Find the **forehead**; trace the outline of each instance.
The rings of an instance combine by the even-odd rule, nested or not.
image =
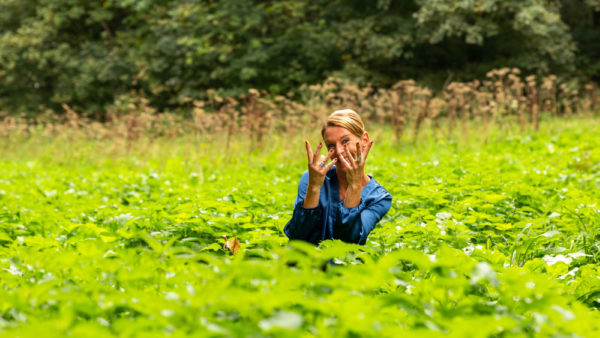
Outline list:
[[[329,126],[331,127],[327,127],[324,133],[324,140],[327,142],[334,142],[346,136],[348,136],[352,137],[353,135],[350,131],[344,128],[337,126]]]

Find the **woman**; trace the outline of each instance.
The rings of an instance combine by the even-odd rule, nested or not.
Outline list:
[[[375,225],[387,212],[391,205],[392,197],[374,178],[365,174],[364,168],[368,153],[373,144],[358,114],[351,109],[336,111],[330,115],[321,131],[324,142],[328,150],[327,156],[320,155],[323,143],[319,143],[313,155],[309,142],[305,142],[308,160],[308,170],[301,176],[292,218],[284,228],[285,234],[291,239],[298,239],[317,244],[324,239],[338,239],[352,243],[365,244],[368,235]]]

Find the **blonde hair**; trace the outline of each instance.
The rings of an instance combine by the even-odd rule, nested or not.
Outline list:
[[[348,130],[353,134],[359,137],[362,137],[365,131],[364,129],[364,125],[360,117],[354,110],[350,109],[345,109],[341,110],[338,110],[329,115],[326,122],[323,126],[321,132],[323,138],[327,127],[333,127],[335,126],[344,128]]]

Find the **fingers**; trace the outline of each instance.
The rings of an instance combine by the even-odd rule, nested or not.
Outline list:
[[[315,155],[320,155],[321,150],[323,145],[320,141],[315,150]],[[313,164],[317,164],[317,156],[314,156],[313,159]],[[320,159],[320,156],[319,157]]]
[[[337,162],[337,159],[334,159],[324,168],[326,172],[330,170],[333,165]]]
[[[341,153],[338,157],[343,166],[347,169],[352,169],[352,167],[350,163],[349,164],[349,159],[342,154]]]
[[[352,164],[356,163],[355,162],[355,160],[350,151],[347,145],[345,145],[344,148],[345,158]]]
[[[357,156],[356,161],[359,163],[357,164],[362,164],[362,150],[360,144],[360,142],[356,142]]]
[[[325,155],[321,155],[320,154],[319,159],[315,164],[316,167],[320,170],[325,167],[326,163],[327,165],[328,160]]]
[[[327,163],[330,159],[333,154],[331,150],[330,150],[327,155],[321,155],[320,154],[318,163],[315,164],[315,166],[318,166],[318,170],[322,173],[324,174],[325,173],[330,169],[333,164],[329,163],[329,165],[326,165]]]
[[[326,166],[327,162],[330,160],[334,153],[333,149],[330,149],[327,155],[321,155],[319,158],[319,162],[317,163],[319,166],[319,167],[323,168],[322,172],[326,172],[335,164],[336,160],[337,159],[335,159]]]
[[[353,168],[352,161],[353,163],[352,158],[349,153],[346,145],[344,148],[341,152],[338,157],[339,158],[341,163],[343,164],[346,169],[351,169]]]
[[[366,159],[371,148],[374,143],[374,141],[370,141],[367,145],[367,147],[366,147],[363,159],[363,163],[366,162]]]
[[[335,152],[336,151],[332,148],[331,150],[330,148],[325,158],[325,161],[327,161],[332,158]]]
[[[305,144],[306,150],[309,163],[312,163],[313,161],[313,154],[309,143],[306,139]]]

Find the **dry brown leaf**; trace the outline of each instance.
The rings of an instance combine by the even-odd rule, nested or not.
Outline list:
[[[225,242],[222,249],[226,250],[228,249],[231,253],[235,255],[239,250],[241,246],[241,244],[239,240],[235,237],[232,238],[228,240],[226,236],[223,236]]]

